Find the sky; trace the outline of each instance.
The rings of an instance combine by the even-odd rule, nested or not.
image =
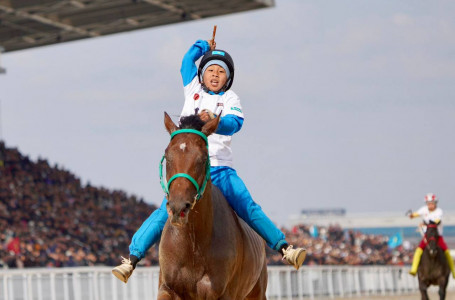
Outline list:
[[[244,127],[233,138],[234,166],[256,200],[273,222],[287,226],[289,218],[304,209],[344,208],[349,212],[403,212],[423,206],[425,193],[433,192],[440,198],[439,207],[455,212],[455,1],[385,0],[322,1],[275,0],[276,7],[165,26],[3,54],[1,65],[7,69],[7,75],[0,75],[1,134],[8,147],[15,147],[33,159],[42,157],[71,171],[87,183],[112,189],[120,189],[158,205],[163,197],[158,174],[158,164],[170,139],[162,122],[165,110],[176,120],[183,106],[183,88],[179,71],[182,56],[197,39],[211,39],[213,25],[218,25],[216,39],[218,48],[227,50],[234,59],[236,70],[232,88],[240,97],[245,115]]]

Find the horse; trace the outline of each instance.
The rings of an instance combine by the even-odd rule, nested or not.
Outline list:
[[[427,288],[431,285],[439,285],[439,295],[441,300],[445,299],[447,286],[449,281],[450,269],[443,251],[437,244],[439,236],[437,225],[433,221],[427,224],[427,228],[425,236],[427,243],[422,255],[418,270],[419,289],[421,293],[421,300],[428,300]]]
[[[158,300],[179,299],[266,299],[267,269],[264,240],[236,215],[218,188],[211,183],[207,136],[215,132],[221,116],[204,123],[197,115],[183,117],[180,121],[180,127],[176,126],[166,112],[164,122],[166,129],[171,136],[171,140],[165,151],[160,167],[161,183],[167,197],[168,219],[164,227],[159,248],[159,262],[160,266]],[[163,162],[166,158],[166,183],[163,179]]]

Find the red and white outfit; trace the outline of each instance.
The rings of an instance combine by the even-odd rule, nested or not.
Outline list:
[[[431,221],[435,223],[439,222],[442,220],[443,212],[441,208],[436,208],[432,211],[429,211],[428,207],[426,206],[422,206],[416,213],[420,216],[422,217],[423,221],[428,225]],[[439,235],[437,243],[441,248],[445,252],[448,248],[444,240],[442,235],[443,231],[443,227],[442,223],[439,223],[438,227],[438,231]],[[420,243],[418,247],[422,249],[422,250],[426,247],[427,243],[427,241],[425,237],[424,237]],[[426,233],[426,226],[424,226],[424,230]]]

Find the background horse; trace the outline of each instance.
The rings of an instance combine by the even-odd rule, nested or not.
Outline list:
[[[437,244],[439,236],[437,224],[431,222],[427,227],[425,237],[427,241],[427,245],[424,250],[419,266],[418,271],[419,288],[421,293],[421,299],[428,299],[427,288],[431,285],[438,285],[440,298],[441,300],[445,299],[446,293],[446,288],[449,280],[450,270],[445,256],[442,249]]]
[[[167,209],[169,216],[163,231],[159,248],[160,277],[158,299],[266,299],[267,273],[265,251],[265,242],[242,220],[233,211],[218,188],[211,184],[207,137],[218,127],[219,117],[204,124],[197,115],[181,118],[179,129],[165,112],[165,127],[171,135],[171,141],[165,152],[167,183],[161,182],[168,198]]]

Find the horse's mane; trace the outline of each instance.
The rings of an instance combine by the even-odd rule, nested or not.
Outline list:
[[[181,117],[180,121],[179,122],[179,129],[194,129],[200,131],[201,131],[203,126],[206,123],[200,119],[199,115],[195,114],[193,115],[192,115]]]

